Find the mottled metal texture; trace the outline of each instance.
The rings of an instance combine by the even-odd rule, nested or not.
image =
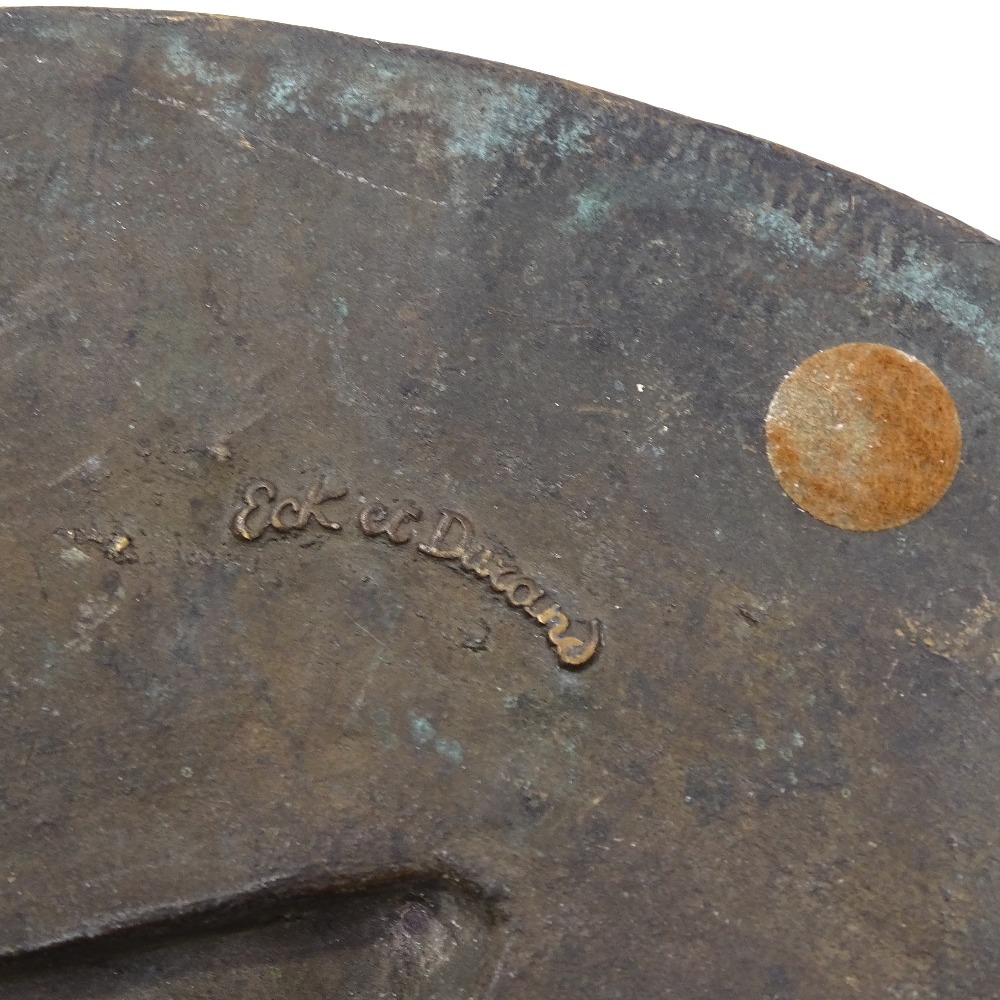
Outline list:
[[[520,71],[295,28],[176,15],[14,10],[0,13],[0,734],[0,995],[7,997],[316,997],[323,982],[338,996],[522,998],[983,998],[1000,996],[1000,750],[997,435],[1000,255],[994,241],[871,183],[754,139]],[[764,414],[782,377],[810,354],[848,340],[888,343],[928,363],[954,396],[964,431],[963,465],[941,503],[903,529],[859,535],[830,528],[796,509],[774,479],[764,450]]]
[[[899,527],[927,512],[941,499],[955,477],[961,456],[961,429],[956,407],[946,387],[926,365],[902,351],[882,344],[845,343],[810,356],[783,380],[771,402],[765,424],[768,458],[782,487],[796,504],[826,523],[848,530],[871,531]]]

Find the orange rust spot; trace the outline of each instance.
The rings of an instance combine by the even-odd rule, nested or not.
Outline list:
[[[872,343],[849,343],[812,355],[785,378],[772,399],[765,424],[768,457],[780,485],[799,507],[826,523],[849,530],[872,531],[897,527],[927,512],[944,495],[956,473],[961,451],[961,428],[955,405],[947,389],[926,365],[897,349]]]

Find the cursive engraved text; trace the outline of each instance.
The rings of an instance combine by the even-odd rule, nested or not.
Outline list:
[[[363,535],[372,538],[383,536],[398,547],[415,541],[418,552],[435,559],[456,562],[465,573],[488,584],[493,591],[503,595],[510,606],[524,613],[542,627],[562,666],[580,669],[594,658],[602,642],[601,622],[595,619],[576,624],[536,579],[480,541],[470,516],[449,508],[442,508],[428,534],[423,509],[412,501],[390,506],[377,501],[366,503],[358,512],[357,523]],[[281,534],[301,531],[313,523],[331,532],[341,532],[341,523],[332,520],[328,505],[347,496],[348,488],[329,489],[322,479],[310,486],[303,499],[293,495],[280,496],[275,484],[264,479],[250,483],[242,493],[242,505],[232,517],[231,529],[236,538],[248,542],[258,540],[268,529]]]

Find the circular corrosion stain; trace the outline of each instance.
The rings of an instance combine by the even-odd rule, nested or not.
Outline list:
[[[946,387],[926,365],[897,349],[873,343],[847,343],[811,356],[786,377],[772,399],[766,419],[767,450],[770,463],[783,489],[799,507],[828,524],[855,531],[875,531],[899,526],[925,513],[944,495],[955,475],[961,452],[961,427],[954,403]]]

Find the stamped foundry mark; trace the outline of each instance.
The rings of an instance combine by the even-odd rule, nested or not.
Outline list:
[[[243,495],[244,504],[233,518],[232,529],[237,538],[247,541],[257,540],[269,526],[279,532],[297,531],[307,527],[312,518],[321,526],[332,531],[342,530],[340,524],[330,520],[322,507],[328,501],[342,499],[348,492],[346,488],[329,491],[322,480],[309,488],[303,502],[290,495],[273,504],[277,495],[276,487],[268,481],[259,481],[249,485]],[[256,518],[257,512],[263,512],[263,518]],[[286,511],[290,512],[291,518],[285,515]]]
[[[415,541],[418,552],[433,558],[456,562],[466,573],[487,583],[494,592],[503,594],[510,606],[523,612],[544,628],[561,664],[570,668],[582,667],[592,660],[601,643],[601,623],[597,620],[587,621],[582,637],[572,634],[573,622],[557,603],[552,602],[538,582],[478,540],[475,526],[468,516],[452,509],[442,508],[430,534],[419,534],[424,509],[411,502],[391,507],[379,502],[366,503],[358,514],[357,525],[366,537],[384,536],[397,547]],[[314,523],[331,532],[341,532],[342,524],[332,519],[327,505],[347,497],[347,487],[329,489],[322,480],[312,485],[302,499],[290,495],[280,497],[274,484],[264,479],[248,484],[243,494],[243,504],[232,518],[231,529],[236,538],[249,542],[259,539],[269,530],[279,533],[298,532]]]

